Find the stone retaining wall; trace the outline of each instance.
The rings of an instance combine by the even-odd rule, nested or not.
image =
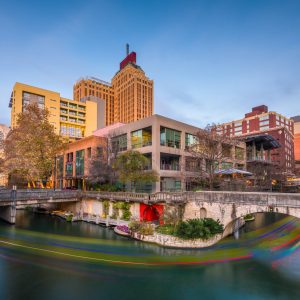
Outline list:
[[[157,233],[156,232],[152,235],[142,235],[138,233],[133,233],[132,237],[136,239],[141,241],[155,243],[163,246],[181,248],[203,248],[211,246],[215,244],[220,241],[223,237],[223,234],[218,234],[211,238],[206,240],[199,239],[191,240],[187,240],[178,238],[173,236]]]

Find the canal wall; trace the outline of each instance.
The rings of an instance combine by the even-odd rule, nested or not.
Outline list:
[[[180,248],[203,248],[211,246],[215,244],[221,240],[224,237],[223,234],[218,234],[211,238],[206,240],[200,239],[193,239],[185,240],[174,236],[157,233],[156,232],[152,235],[144,235],[137,233],[133,233],[133,238],[146,242],[153,243],[163,246],[167,247]]]
[[[61,203],[57,205],[57,208],[62,210],[71,212],[75,215],[78,216],[89,215],[98,216],[102,218],[106,216],[105,215],[104,201],[100,200],[88,199],[87,200],[83,200],[79,202],[73,203]],[[130,206],[131,218],[135,220],[139,220],[140,216],[140,204],[138,203],[130,203]],[[112,217],[114,213],[114,209],[113,207],[114,203],[117,203],[114,201],[109,201],[108,216]],[[122,219],[122,215],[123,213],[121,209],[119,209],[119,215],[120,219]]]

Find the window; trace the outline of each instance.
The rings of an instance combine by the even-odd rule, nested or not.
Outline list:
[[[45,97],[40,95],[35,94],[27,92],[23,92],[22,98],[23,112],[24,110],[24,109],[27,105],[32,103],[36,103],[40,109],[44,109],[45,105]]]
[[[73,176],[73,152],[69,152],[71,153],[67,153],[66,169],[66,176]]]
[[[150,127],[146,128],[131,132],[131,146],[133,149],[152,145],[152,129],[153,128]]]
[[[180,157],[175,155],[170,155],[162,153],[161,152],[160,165],[160,169],[162,170],[166,170],[179,171],[180,169]]]
[[[181,132],[176,130],[163,127],[161,127],[160,130],[160,143],[163,147],[164,146],[175,148],[180,148],[181,146],[181,141],[180,143],[181,136]]]
[[[80,150],[76,151],[76,176],[83,176],[84,174],[84,150]]]
[[[192,134],[186,133],[185,136],[185,144],[186,148],[190,147],[196,144],[197,142],[197,138],[196,136]]]
[[[269,120],[269,115],[267,114],[268,115],[260,116],[259,119],[260,122],[265,120]]]
[[[114,153],[117,153],[121,151],[126,151],[127,149],[127,134],[125,134],[115,137],[112,138],[112,148]]]

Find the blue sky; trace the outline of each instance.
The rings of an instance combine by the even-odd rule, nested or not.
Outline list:
[[[240,118],[254,106],[262,104],[268,105],[270,110],[277,111],[288,116],[300,115],[300,1],[237,0],[207,1],[148,0],[64,1],[16,1],[0,1],[0,123],[10,124],[10,112],[8,105],[11,89],[16,81],[60,92],[61,96],[71,98],[73,83],[82,76],[90,75],[109,81],[118,69],[119,63],[125,56],[125,43],[129,43],[132,50],[136,51],[138,63],[155,83],[155,113],[160,114],[199,126],[214,122],[218,123]]]

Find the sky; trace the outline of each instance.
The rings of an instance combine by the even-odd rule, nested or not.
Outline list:
[[[125,44],[130,43],[130,50],[137,52],[137,62],[143,69],[148,77],[154,80],[154,109],[155,113],[197,126],[203,127],[210,123],[220,123],[242,118],[254,106],[264,104],[269,106],[269,110],[288,116],[300,115],[300,1],[276,0],[150,0],[93,0],[14,1],[0,0],[0,123],[10,124],[10,110],[8,106],[11,91],[15,82],[20,82],[59,92],[62,97],[72,98],[73,83],[82,76],[93,76],[109,82],[119,68],[119,63],[125,56]]]

